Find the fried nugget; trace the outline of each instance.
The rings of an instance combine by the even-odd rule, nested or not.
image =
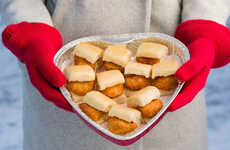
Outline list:
[[[111,62],[103,61],[104,68],[107,70],[121,70],[119,71],[124,72],[124,68],[122,66],[115,64]]]
[[[83,96],[90,91],[92,91],[94,88],[94,81],[87,81],[83,82],[76,81],[72,82],[67,82],[67,89],[75,94],[79,96]]]
[[[128,89],[133,90],[138,90],[143,88],[147,86],[148,84],[149,86],[149,80],[143,76],[135,75],[126,75],[125,78],[125,85]]]
[[[79,103],[79,108],[90,118],[94,121],[97,122],[104,117],[106,113],[98,110],[92,107],[85,103],[81,103],[80,105]]]
[[[152,58],[142,57],[136,57],[136,61],[140,63],[152,65],[160,62],[160,59],[156,58]]]
[[[75,65],[88,65],[92,67],[94,69],[96,69],[96,64],[97,63],[93,64],[89,62],[85,59],[75,55],[75,60],[74,58]]]
[[[148,104],[142,107],[139,106],[137,109],[141,111],[143,117],[145,117],[149,118],[153,117],[162,109],[163,105],[162,101],[158,99],[154,99],[156,100],[153,100]]]
[[[126,121],[119,119],[115,117],[109,117],[108,122],[108,127],[109,131],[110,131],[115,134],[123,135],[132,131],[136,129],[138,126],[137,124],[132,122],[130,123]]]
[[[162,77],[158,77],[153,80],[152,79],[151,85],[152,85],[162,90],[171,90],[177,88],[178,84],[178,80],[176,79],[174,75],[170,75],[172,76]]]
[[[101,91],[102,93],[111,98],[114,98],[119,96],[122,95],[123,91],[123,84],[119,84],[115,85],[111,87],[109,87]]]

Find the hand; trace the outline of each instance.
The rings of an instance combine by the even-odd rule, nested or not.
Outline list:
[[[178,109],[192,101],[199,91],[205,86],[207,78],[211,68],[215,68],[223,66],[230,62],[230,30],[224,26],[214,22],[205,20],[190,20],[179,25],[175,33],[175,37],[182,41],[188,48],[190,53],[190,60],[181,66],[178,70],[175,75],[178,80],[186,82],[182,90],[170,106],[168,110],[170,111],[174,111]]]
[[[30,79],[31,83],[35,86],[43,97],[47,100],[53,103],[57,106],[65,110],[69,111],[73,111],[72,107],[68,103],[58,89],[58,88],[65,84],[66,80],[65,77],[59,69],[55,65],[53,61],[54,56],[59,48],[61,48],[62,44],[62,38],[59,32],[54,28],[48,25],[40,23],[34,23],[22,22],[22,23],[10,25],[6,27],[2,34],[2,39],[5,46],[20,60],[25,63]]]

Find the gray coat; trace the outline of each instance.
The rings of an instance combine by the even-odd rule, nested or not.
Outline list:
[[[48,5],[46,5],[40,0],[19,0],[15,1],[5,0],[0,1],[0,13],[3,19],[9,23],[16,23],[23,20],[38,22],[43,22],[57,27],[63,36],[64,43],[84,36],[93,35],[146,32],[161,32],[172,35],[179,22],[186,20],[200,18],[213,20],[222,24],[226,23],[227,17],[230,13],[230,4],[229,0],[149,0],[102,0],[98,1],[94,0],[48,0]],[[113,144],[100,136],[86,126],[77,116],[59,109],[53,105],[44,100],[36,89],[31,85],[24,64],[18,63],[22,71],[23,89],[23,116],[24,138],[24,150],[100,150],[104,149],[109,150],[196,150],[207,150],[207,145],[206,122],[204,91],[200,92],[192,102],[176,112],[168,113],[159,124],[146,135],[137,142],[131,146],[123,147]],[[4,16],[11,16],[6,18]]]

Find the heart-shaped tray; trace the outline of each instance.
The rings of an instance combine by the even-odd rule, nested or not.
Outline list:
[[[154,42],[159,43],[165,45],[169,48],[169,55],[174,55],[179,62],[181,64],[185,63],[190,58],[188,49],[183,43],[173,37],[164,34],[156,33],[139,33],[135,34],[126,34],[106,36],[94,36],[81,38],[73,41],[63,46],[54,57],[54,61],[57,66],[63,71],[66,66],[70,65],[73,61],[73,47],[82,42],[88,42],[104,49],[109,45],[114,44],[119,44],[124,45],[133,52],[134,56],[136,54],[136,50],[139,44],[143,42]],[[128,134],[124,135],[117,135],[110,132],[106,127],[95,122],[90,119],[86,114],[81,111],[76,103],[72,100],[69,92],[65,86],[62,86],[60,89],[62,93],[66,99],[74,109],[77,115],[90,127],[96,131],[96,132],[114,143],[125,146],[125,145],[129,145],[135,142],[140,138],[150,131],[161,119],[167,111],[167,109],[172,102],[180,91],[184,83],[180,81],[178,86],[172,95],[160,97],[163,102],[163,107],[157,115],[155,116],[145,124],[140,126],[139,128],[132,132]]]

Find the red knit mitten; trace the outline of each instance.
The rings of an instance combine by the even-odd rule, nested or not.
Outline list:
[[[175,75],[178,79],[182,81],[186,81],[186,83],[182,90],[170,106],[168,110],[170,111],[174,111],[180,108],[193,100],[197,93],[205,86],[207,78],[211,68],[215,68],[223,66],[230,62],[230,30],[226,27],[215,22],[206,20],[191,20],[183,23],[178,26],[175,33],[175,37],[184,43],[188,47],[190,54],[190,60],[184,64],[178,70]]]
[[[57,50],[61,48],[62,44],[62,38],[59,32],[55,28],[45,24],[41,23],[33,23],[23,22],[18,24],[13,24],[6,27],[2,34],[2,39],[5,46],[20,60],[25,63],[31,82],[38,90],[45,99],[53,103],[57,106],[65,110],[69,111],[73,111],[72,107],[68,103],[58,89],[58,87],[62,86],[66,81],[65,77],[59,69],[55,65],[53,61],[54,55],[56,54]]]

